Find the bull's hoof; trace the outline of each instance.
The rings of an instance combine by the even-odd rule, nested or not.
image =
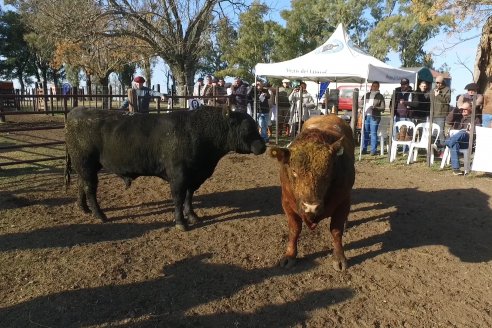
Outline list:
[[[297,262],[296,258],[287,256],[284,256],[280,261],[279,265],[284,268],[288,269],[293,267]]]
[[[188,226],[186,224],[180,223],[176,223],[175,227],[176,227],[177,230],[182,231],[186,231],[188,230]]]
[[[100,221],[104,223],[109,222],[108,217],[107,219],[106,215],[102,214],[103,215],[96,215],[96,218],[100,220]]]
[[[344,258],[334,258],[332,262],[332,265],[335,271],[337,271],[341,272],[346,270],[348,266],[346,258],[342,257]]]
[[[187,218],[188,223],[193,224],[195,224],[199,222],[199,218],[196,214],[192,213],[190,213]]]
[[[88,204],[84,204],[78,203],[78,206],[81,211],[86,214],[90,214],[91,212],[88,206],[86,205]]]

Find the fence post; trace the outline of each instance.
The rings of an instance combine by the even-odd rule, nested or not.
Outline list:
[[[77,107],[78,105],[78,96],[77,98],[78,92],[78,87],[72,87],[72,96],[73,94],[72,101],[72,105],[73,107]]]

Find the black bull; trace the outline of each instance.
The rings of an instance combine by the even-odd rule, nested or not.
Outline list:
[[[207,178],[211,177],[219,160],[229,152],[262,154],[267,147],[258,132],[256,123],[248,114],[213,108],[207,108],[190,111],[180,111],[159,115],[153,115],[77,107],[71,110],[67,117],[66,130],[67,161],[66,182],[70,183],[70,169],[72,164],[78,175],[78,205],[84,212],[92,214],[103,221],[107,220],[97,201],[98,171],[103,168],[123,178],[128,187],[132,180],[140,176],[157,176],[169,182],[175,208],[175,220],[177,229],[186,230],[188,223],[196,223],[198,218],[192,207],[193,194]]]

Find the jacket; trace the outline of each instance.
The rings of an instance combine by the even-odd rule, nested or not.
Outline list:
[[[439,88],[439,93],[435,96],[435,90],[430,90],[431,108],[433,114],[433,117],[444,118],[447,116],[450,110],[451,92],[450,88],[446,86],[440,89]]]
[[[375,95],[374,95],[371,115],[376,119],[380,119],[381,117],[381,113],[385,111],[385,100],[383,95],[378,91]],[[366,99],[370,99],[371,92],[367,92],[365,96],[362,97],[362,102],[364,105],[364,100]]]

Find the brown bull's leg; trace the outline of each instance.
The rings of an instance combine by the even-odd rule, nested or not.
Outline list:
[[[338,208],[332,217],[330,225],[330,231],[333,238],[333,266],[336,271],[344,271],[347,267],[347,260],[344,254],[344,248],[343,250],[342,240],[345,224],[346,223],[350,208],[350,201],[349,203]]]
[[[285,256],[281,259],[280,266],[288,268],[292,267],[296,263],[297,251],[297,245],[300,234],[302,230],[302,220],[295,212],[291,211],[286,211],[286,213],[288,220],[289,234],[289,238]]]
[[[194,191],[193,191],[189,189],[187,191],[185,200],[184,205],[184,216],[188,218],[187,219],[189,223],[194,224],[198,222],[199,218],[195,212],[194,212],[192,204],[192,200]]]
[[[101,209],[97,201],[97,196],[98,178],[96,172],[92,177],[88,179],[84,179],[85,181],[84,189],[87,199],[88,204],[94,216],[104,222],[108,219]]]

